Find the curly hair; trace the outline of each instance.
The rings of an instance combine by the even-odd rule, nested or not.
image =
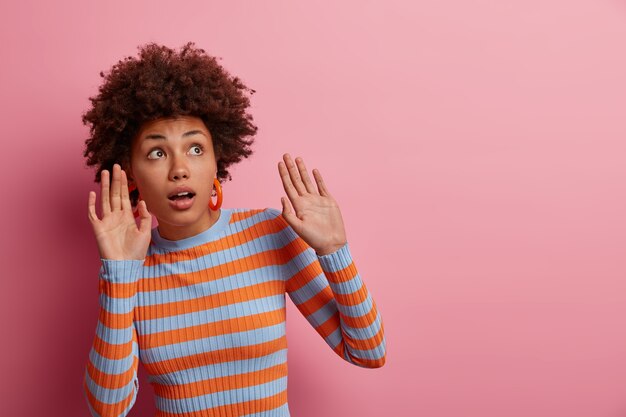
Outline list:
[[[144,123],[163,117],[192,116],[200,118],[205,124],[211,134],[217,165],[217,177],[219,181],[232,179],[227,167],[252,154],[251,146],[257,131],[252,116],[245,111],[251,104],[246,92],[255,93],[237,77],[233,77],[218,63],[216,58],[208,55],[191,41],[178,51],[151,42],[139,47],[139,58],[129,56],[115,64],[107,74],[99,72],[104,81],[95,97],[89,97],[92,107],[82,115],[83,124],[90,125],[90,137],[86,140],[83,156],[87,158],[86,166],[98,166],[94,182],[100,182],[102,169],[112,170],[113,164],[118,163],[123,167],[129,165],[132,140],[139,132]],[[138,190],[129,194],[133,207],[138,201]]]

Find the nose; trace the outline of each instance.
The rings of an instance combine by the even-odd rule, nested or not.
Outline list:
[[[178,181],[182,179],[188,179],[190,174],[188,168],[184,162],[182,158],[174,158],[169,174],[169,179],[173,181]]]

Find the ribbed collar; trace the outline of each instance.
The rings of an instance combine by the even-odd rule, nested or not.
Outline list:
[[[216,238],[225,228],[229,223],[231,217],[232,209],[220,208],[220,216],[216,222],[204,231],[196,235],[186,238],[178,240],[168,240],[160,236],[158,232],[158,227],[151,229],[152,244],[160,249],[165,249],[173,251],[191,248],[208,242]]]

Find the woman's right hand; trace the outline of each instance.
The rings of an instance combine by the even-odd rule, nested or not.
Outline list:
[[[128,184],[126,174],[119,164],[114,164],[111,186],[109,184],[109,171],[103,170],[101,174],[102,219],[98,218],[95,208],[96,200],[96,195],[95,191],[90,191],[88,205],[88,216],[93,228],[101,258],[115,260],[144,260],[151,240],[151,232],[152,218],[143,200],[138,203],[138,210],[140,217],[140,223],[138,227],[134,217],[129,197]]]

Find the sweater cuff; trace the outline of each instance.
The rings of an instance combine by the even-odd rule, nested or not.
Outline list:
[[[322,268],[325,272],[336,272],[345,268],[349,266],[353,261],[349,248],[347,241],[343,246],[334,252],[324,255],[317,255],[319,261]]]
[[[100,271],[100,277],[108,282],[115,283],[133,283],[139,280],[140,273],[144,263],[144,260],[114,260],[101,258],[102,265]]]

